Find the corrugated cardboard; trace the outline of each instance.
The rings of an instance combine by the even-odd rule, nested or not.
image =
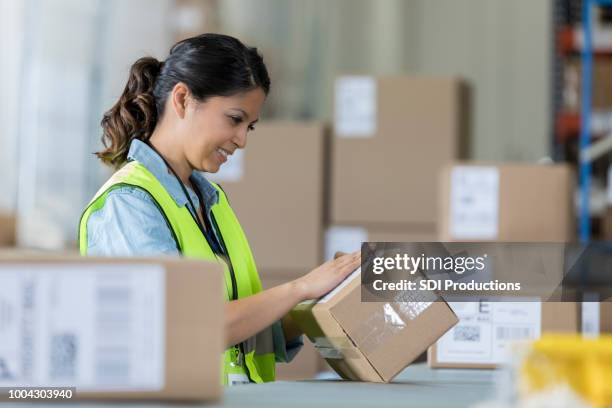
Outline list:
[[[16,240],[16,220],[15,216],[4,213],[0,213],[0,247],[10,247],[15,246]]]
[[[484,163],[464,162],[445,167],[441,175],[439,208],[440,212],[439,241],[489,241],[512,242],[566,242],[575,240],[575,227],[573,197],[574,182],[572,169],[566,165],[543,165]],[[464,212],[471,211],[470,215],[481,220],[490,214],[486,212],[488,202],[497,202],[497,217],[490,220],[492,229],[496,231],[495,235],[479,234],[482,229],[470,235],[470,231],[465,231],[465,235],[459,236],[453,232],[453,224],[458,220],[453,220],[451,214],[454,205],[465,205],[466,201],[471,207]],[[471,192],[467,187],[461,197],[465,203],[452,200],[452,190],[451,179],[453,172],[462,171],[466,168],[494,172],[499,176],[497,190],[491,189],[490,193],[483,193],[482,183],[475,183]]]
[[[321,123],[279,122],[258,123],[256,130],[248,139],[248,146],[243,152],[241,177],[232,177],[233,181],[227,181],[222,177],[219,182],[227,194],[251,245],[258,269],[285,274],[289,271],[314,269],[322,260],[323,206],[325,161],[324,157],[326,134],[325,128]],[[223,167],[219,175],[212,178],[222,176]]]
[[[375,382],[390,382],[397,374],[418,357],[429,346],[457,322],[457,318],[445,302],[438,301],[427,304],[399,303],[361,302],[360,277],[358,270],[336,289],[318,301],[306,302],[297,305],[291,312],[291,316],[326,359],[327,363],[342,377],[346,379]],[[417,318],[411,318],[405,309],[415,307],[420,309],[411,311]],[[393,316],[394,325],[387,322]]]
[[[220,266],[212,263],[164,258],[84,258],[77,256],[53,254],[15,253],[2,252],[0,256],[0,267],[11,265],[30,265],[49,273],[54,272],[43,268],[59,267],[78,267],[83,274],[93,273],[91,267],[103,265],[113,265],[117,267],[121,265],[161,265],[165,271],[165,293],[164,386],[159,390],[143,391],[139,390],[115,391],[117,384],[104,390],[90,391],[76,391],[76,398],[104,400],[216,400],[220,398],[222,390],[220,380],[221,358],[224,347],[224,334],[222,270]],[[60,322],[65,318],[70,320],[71,316],[63,316],[53,324]],[[6,296],[2,291],[0,287],[0,296]],[[129,330],[137,330],[134,326]]]
[[[562,332],[575,333],[580,331],[580,310],[579,303],[573,302],[546,302],[541,304],[541,333],[550,332]],[[438,355],[438,344],[435,344],[428,349],[428,363],[431,368],[497,368],[498,364],[488,363],[476,363],[470,360],[470,355],[466,352],[466,359],[462,362],[452,362],[440,361]],[[517,303],[519,309],[523,303]],[[492,349],[492,339],[490,346]]]
[[[324,361],[311,343],[304,337],[304,346],[290,363],[276,363],[276,380],[295,380],[310,379],[314,378],[319,371],[323,371],[321,367],[323,367]],[[297,277],[290,274],[284,277],[275,272],[269,273],[264,270],[259,271],[264,289],[268,289],[290,281]],[[308,271],[294,274],[298,276],[308,272]]]
[[[376,85],[372,103],[375,117],[373,131],[369,134],[356,137],[339,135],[337,122],[332,140],[332,187],[331,222],[335,224],[381,224],[397,228],[401,225],[434,228],[437,220],[435,205],[437,198],[437,174],[445,164],[463,155],[461,150],[466,148],[466,131],[469,117],[467,86],[458,78],[404,76],[372,78]],[[364,97],[356,94],[355,98]]]

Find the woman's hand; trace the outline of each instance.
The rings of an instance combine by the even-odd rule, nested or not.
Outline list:
[[[326,262],[302,277],[294,281],[298,289],[300,301],[310,299],[315,299],[324,295],[333,289],[351,273],[359,267],[361,263],[361,251],[357,251],[352,253],[342,255],[333,260]]]

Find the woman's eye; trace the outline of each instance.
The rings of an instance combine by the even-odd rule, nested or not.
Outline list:
[[[230,116],[230,117],[234,123],[235,124],[240,124],[242,122],[242,118],[240,117],[234,116]]]
[[[255,130],[255,126],[253,125],[249,125],[248,128],[249,131],[253,131]]]

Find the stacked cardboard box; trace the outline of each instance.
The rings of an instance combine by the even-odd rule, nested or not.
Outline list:
[[[346,76],[336,80],[334,136],[332,140],[332,177],[330,219],[332,227],[328,230],[326,242],[326,259],[337,250],[349,251],[358,249],[360,241],[433,241],[436,237],[437,216],[435,206],[437,199],[437,175],[444,165],[464,155],[467,148],[467,129],[469,125],[469,95],[465,84],[461,79],[412,76],[382,77]]]
[[[592,103],[593,109],[608,112],[612,110],[612,62],[604,58],[602,59],[597,59],[593,65],[593,86]],[[568,110],[580,111],[582,71],[580,58],[573,58],[568,60],[565,66],[565,81],[564,94],[565,104]]]
[[[13,247],[16,243],[16,220],[15,216],[8,214],[4,213],[0,213],[0,247]]]
[[[573,173],[567,165],[535,165],[480,163],[458,163],[445,168],[441,175],[439,241],[556,242],[574,241],[575,234],[572,196],[573,192]],[[508,341],[540,337],[540,333],[548,331],[563,331],[574,332],[580,330],[580,308],[578,303],[568,302],[467,302],[451,304],[460,319],[459,324],[445,335],[429,351],[429,364],[434,367],[494,367],[505,360]]]
[[[222,167],[219,173],[210,176],[212,180],[219,182],[227,195],[249,240],[260,274],[274,274],[284,277],[290,276],[297,277],[319,265],[322,259],[323,214],[326,128],[323,124],[315,122],[268,122],[258,124],[255,132],[249,136],[247,149],[237,151]]]
[[[0,373],[0,386],[61,386],[76,387],[76,398],[127,400],[217,400],[221,394],[220,372],[224,338],[222,270],[219,265],[198,261],[141,258],[137,259],[82,258],[77,256],[1,253],[0,258],[0,303],[7,312],[0,327]]]

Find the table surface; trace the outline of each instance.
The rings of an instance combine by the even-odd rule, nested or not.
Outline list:
[[[423,408],[446,407],[472,407],[479,403],[492,398],[495,392],[495,370],[460,369],[430,369],[424,364],[414,364],[402,372],[390,384],[367,383],[347,381],[332,378],[328,379],[296,381],[279,381],[272,383],[254,385],[245,385],[227,388],[221,401],[211,404],[203,404],[208,407],[288,407],[295,408],[316,406],[316,408],[346,406],[353,408],[366,407],[416,407]],[[98,407],[111,406],[115,408],[186,406],[185,404],[151,403],[73,403],[52,403],[52,407],[60,408],[64,406],[75,407]],[[19,403],[18,407],[34,407],[42,404]],[[8,403],[0,403],[0,408],[9,407]]]

